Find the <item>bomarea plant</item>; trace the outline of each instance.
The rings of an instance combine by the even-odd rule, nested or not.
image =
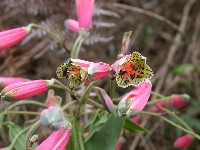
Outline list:
[[[189,146],[195,138],[200,140],[200,136],[195,133],[187,124],[184,120],[177,116],[176,111],[168,110],[169,106],[176,108],[181,108],[185,106],[189,103],[189,96],[185,94],[179,95],[164,96],[158,93],[152,92],[152,85],[150,80],[153,76],[153,72],[146,62],[146,58],[136,51],[131,54],[126,54],[132,32],[131,31],[124,33],[122,40],[122,46],[116,60],[111,66],[103,62],[91,62],[79,59],[79,52],[83,42],[88,37],[92,20],[92,14],[94,6],[94,0],[76,0],[77,21],[72,19],[65,20],[68,29],[78,33],[78,37],[75,42],[71,50],[67,50],[64,44],[64,40],[61,36],[51,32],[43,27],[35,24],[30,24],[26,27],[22,27],[0,32],[0,50],[7,50],[24,39],[34,27],[42,30],[57,41],[71,56],[67,62],[62,64],[58,67],[56,72],[58,78],[64,78],[69,81],[69,86],[63,84],[58,80],[53,78],[49,80],[31,80],[18,77],[0,77],[0,85],[3,90],[1,92],[1,105],[4,107],[0,114],[0,136],[3,142],[6,147],[0,149],[9,150],[15,149],[18,150],[29,149],[44,150],[62,150],[66,149],[73,150],[108,150],[121,149],[124,141],[123,134],[124,130],[131,132],[148,132],[148,130],[140,126],[143,120],[148,115],[154,116],[183,131],[186,134],[175,141],[174,146],[178,148],[185,148]],[[19,115],[37,115],[20,126],[15,124],[11,116],[12,114]],[[113,97],[115,88],[115,84],[122,88],[132,87],[132,90],[128,91],[125,95],[121,95],[117,98]],[[109,94],[103,88],[95,86],[95,83],[104,78],[110,79]],[[24,105],[34,105],[40,108],[38,111],[16,111],[15,108]],[[48,91],[48,95],[44,103],[29,99],[32,97]],[[61,97],[56,95],[53,89],[49,88],[62,89],[68,95],[66,104]],[[46,130],[51,135],[44,137],[40,137],[41,128]],[[176,123],[167,118],[170,116],[176,120]],[[154,96],[148,103],[151,94]],[[84,119],[87,114],[88,119]],[[147,106],[145,111],[142,110]],[[6,133],[9,129],[9,134]]]

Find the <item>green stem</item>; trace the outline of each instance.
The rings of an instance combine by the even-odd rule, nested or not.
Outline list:
[[[110,78],[110,98],[113,99],[114,89],[113,78]]]
[[[64,45],[64,41],[58,36],[54,33],[46,29],[39,25],[31,23],[32,24],[30,24],[26,27],[31,28],[37,28],[44,31],[55,39],[63,46]]]
[[[187,122],[186,124],[184,120],[183,120],[175,114],[168,110],[169,109],[163,109],[161,106],[161,109],[171,115],[176,119],[178,120],[176,121],[179,121],[184,127],[193,132],[194,132],[192,128],[188,125],[187,126]]]
[[[144,114],[151,115],[157,117],[159,117],[166,122],[172,125],[173,126],[174,126],[178,128],[186,133],[190,134],[191,135],[199,140],[200,140],[200,136],[197,134],[184,128],[179,125],[164,117],[163,117],[160,115],[156,113],[142,111],[141,110],[140,114]]]
[[[168,101],[170,97],[164,97],[166,98],[162,98],[151,101],[146,104],[148,105],[152,105],[156,104],[156,103],[161,101],[168,102]]]
[[[8,110],[11,110],[18,106],[23,105],[35,105],[43,107],[48,107],[46,105],[40,102],[29,100],[25,100],[27,101],[19,101],[14,103],[8,107]]]
[[[95,101],[89,98],[88,101],[88,103],[98,108],[103,109],[104,107],[102,105]]]
[[[83,41],[84,43],[85,37],[83,36],[80,40],[76,48],[75,54],[74,57],[75,59],[78,58],[79,52],[80,54],[80,49],[82,45]]]
[[[53,79],[55,80],[54,84],[58,84],[59,85],[69,92],[71,93],[71,90],[59,81],[57,79]]]
[[[35,112],[25,111],[11,111],[8,113],[13,114],[24,114],[35,115],[39,115],[40,113],[39,112]]]
[[[71,52],[71,58],[74,58],[76,52],[77,46],[80,41],[82,37],[82,35],[80,33],[74,44]]]
[[[65,110],[72,105],[76,104],[78,102],[76,101],[72,101],[68,103],[62,107],[62,111],[66,111]]]
[[[151,94],[160,98],[165,98],[165,96],[159,93],[152,91]]]
[[[74,135],[74,139],[77,140],[78,140],[78,147],[80,147],[77,149],[84,150],[85,150],[83,142],[83,140],[80,129],[81,129],[80,124],[80,120],[81,112],[85,105],[88,99],[89,98],[87,98],[94,83],[93,81],[92,83],[90,83],[86,89],[85,93],[84,94],[81,98],[75,113],[74,127],[75,127]],[[74,143],[75,146],[77,143]]]
[[[32,125],[28,132],[26,136],[26,144],[25,142],[26,148],[28,150],[30,147],[30,142],[29,141],[34,131],[38,128],[40,124],[40,120],[38,121]]]

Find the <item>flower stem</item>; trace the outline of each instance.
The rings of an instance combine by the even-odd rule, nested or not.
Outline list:
[[[159,117],[166,122],[172,125],[173,126],[174,126],[187,133],[193,136],[199,140],[200,140],[200,136],[197,134],[184,128],[179,125],[164,117],[159,114],[151,112],[149,112],[141,111],[140,114],[144,114],[151,115],[157,117]]]
[[[68,103],[62,107],[62,111],[66,111],[65,110],[72,105],[76,104],[78,102],[76,101],[72,101]]]
[[[53,79],[55,80],[54,84],[57,84],[61,86],[62,87],[64,87],[62,88],[69,92],[71,93],[71,90],[59,81],[57,79]]]
[[[83,36],[79,34],[79,35],[75,42],[71,51],[71,58],[74,58],[76,52],[77,46],[80,41],[82,37]]]
[[[26,136],[26,143],[25,146],[26,144],[26,149],[28,150],[30,147],[30,142],[29,141],[33,133],[40,125],[40,120],[38,121],[32,125],[28,132]]]
[[[39,112],[35,112],[25,111],[11,111],[8,113],[13,114],[24,114],[35,115],[39,115],[40,113]]]

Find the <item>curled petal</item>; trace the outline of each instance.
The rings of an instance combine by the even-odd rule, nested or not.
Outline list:
[[[111,65],[113,66],[111,66],[116,73],[118,73],[119,69],[119,65],[122,65],[125,61],[129,60],[129,59],[131,55],[127,55],[122,58],[118,60],[113,64]]]

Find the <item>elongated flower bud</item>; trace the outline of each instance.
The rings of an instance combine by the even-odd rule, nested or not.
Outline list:
[[[68,143],[70,139],[70,130],[65,128],[60,128],[59,130],[55,131],[45,140],[37,147],[36,148],[35,150],[65,150]]]
[[[174,146],[177,148],[182,149],[186,148],[192,143],[193,139],[190,135],[186,134],[188,135],[185,135],[181,137],[180,137],[175,141]]]
[[[79,32],[80,31],[79,24],[76,20],[70,19],[69,19],[65,21],[65,26],[70,30],[74,31],[75,32]]]
[[[135,115],[139,112],[143,110],[143,109],[146,105],[147,102],[150,96],[152,86],[150,82],[141,82],[138,87],[133,89],[133,90],[125,95],[121,100],[118,105],[118,115],[120,116],[124,114],[125,114],[129,117],[133,117]]]
[[[10,77],[0,77],[0,88],[3,88],[11,84],[19,82],[24,82],[28,80],[24,78]]]
[[[55,106],[59,105],[60,101],[61,101],[61,97],[57,96],[55,96],[55,94],[54,90],[50,89],[48,92],[47,99],[46,97],[45,104],[48,106]]]
[[[60,107],[56,106],[51,106],[47,109],[42,110],[41,114],[40,115],[40,120],[42,124],[54,130],[57,130],[63,127],[68,128],[66,129],[71,129],[72,125],[71,124],[68,120],[66,120],[62,112]]]
[[[188,105],[190,97],[188,96],[190,95],[184,94],[182,95],[172,95],[171,102],[171,106],[175,108],[180,108],[185,106]]]
[[[26,99],[27,98],[31,98],[29,97],[35,96],[42,93],[47,91],[50,86],[51,86],[54,82],[53,78],[52,80],[37,80],[25,82],[19,82],[11,84],[7,86],[2,90],[1,95],[2,100],[9,101],[9,102],[13,102]]]
[[[76,11],[79,24],[80,28],[89,29],[91,25],[92,19],[93,10],[94,6],[94,0],[76,0]]]
[[[161,101],[160,101],[156,103],[155,106],[152,107],[152,111],[158,113],[160,113],[164,111],[158,107],[165,108],[167,108],[167,104]]]
[[[26,27],[21,27],[17,28],[5,31],[0,32],[0,50],[5,50],[15,45],[24,39],[26,36],[31,30],[30,28]]]
[[[100,91],[101,95],[103,98],[104,103],[106,108],[109,112],[115,116],[117,116],[116,110],[115,110],[113,102],[106,92],[106,91],[100,88],[96,87],[96,89],[98,89]]]

